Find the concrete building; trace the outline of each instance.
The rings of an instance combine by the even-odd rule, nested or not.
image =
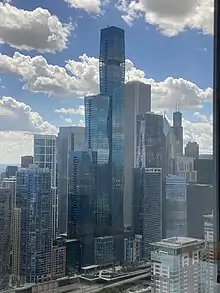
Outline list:
[[[205,244],[204,240],[184,237],[171,237],[152,244],[151,263],[152,273],[151,277],[152,285],[152,292],[181,293],[191,292],[196,293],[207,293],[210,291],[205,291],[204,282],[206,275],[203,270],[203,258],[205,250]]]
[[[67,214],[68,208],[67,183],[68,161],[68,151],[80,151],[84,150],[85,131],[85,127],[73,126],[69,126],[67,127],[60,127],[57,139],[57,165],[58,171],[57,169],[58,175],[58,230],[60,234],[67,232]]]
[[[200,158],[194,160],[194,168],[197,172],[197,183],[200,184],[206,184],[213,185],[214,179],[215,170],[214,166],[214,162],[213,158]],[[206,171],[209,170],[208,172]]]
[[[166,219],[165,231],[166,229],[166,237],[168,238],[176,236],[177,237],[187,237],[187,183],[185,178],[180,176],[172,175],[167,175],[165,181],[165,192],[166,200],[165,205],[166,211],[165,215]]]
[[[34,135],[34,164],[38,166],[40,168],[47,168],[50,170],[51,174],[52,199],[53,209],[53,239],[55,239],[57,233],[58,223],[58,208],[57,187],[57,173],[56,166],[57,168],[56,159],[56,151],[57,153],[56,144],[56,136],[54,135]]]
[[[188,157],[193,157],[194,159],[198,159],[199,157],[199,146],[197,142],[188,142],[185,148],[185,156]]]
[[[10,217],[9,213],[10,209],[10,205],[9,201],[11,196],[11,190],[6,188],[0,188],[0,291],[3,290],[7,289],[9,285],[9,265],[10,259],[9,255],[10,253]]]
[[[97,265],[105,265],[109,264],[109,265],[113,264],[114,260],[114,237],[112,236],[106,236],[102,237],[98,237],[94,238],[94,263]]]
[[[22,156],[21,159],[21,168],[28,168],[30,164],[31,165],[33,164],[33,160],[34,160],[33,156],[27,155],[29,156]]]
[[[135,235],[129,237],[129,236],[124,238],[124,262],[127,263],[137,263],[141,261],[143,257],[143,248],[142,250],[143,244],[143,239],[142,235]]]
[[[10,166],[6,166],[6,172],[5,177],[9,177],[8,178],[16,175],[16,173],[18,170],[18,166],[14,166],[8,165]]]
[[[20,224],[20,275],[25,278],[26,278],[27,282],[42,282],[48,280],[51,276],[51,262],[52,242],[53,238],[52,231],[52,199],[51,176],[51,171],[48,169],[43,169],[33,166],[34,167],[18,170],[16,177],[16,207],[21,209]]]
[[[136,81],[125,83],[125,101],[124,99],[125,107],[124,111],[125,119],[125,160],[124,164],[125,168],[125,177],[124,200],[124,225],[131,226],[132,220],[132,170],[136,165],[136,151],[137,129],[137,115],[146,113],[151,111],[151,85]]]

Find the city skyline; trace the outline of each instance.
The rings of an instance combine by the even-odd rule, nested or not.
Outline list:
[[[193,18],[191,23],[187,23],[187,15],[192,15],[197,6],[185,7],[179,21],[176,25],[178,32],[174,32],[172,24],[175,13],[175,8],[172,15],[167,15],[163,8],[153,7],[146,1],[149,6],[141,7],[142,10],[149,8],[145,18],[141,16],[134,21],[131,27],[124,21],[137,17],[137,5],[132,7],[125,1],[119,1],[125,6],[115,7],[116,2],[107,4],[97,0],[94,4],[100,2],[104,14],[97,15],[101,11],[91,5],[83,8],[83,4],[76,9],[76,1],[71,1],[72,7],[67,5],[70,1],[60,1],[56,8],[39,0],[38,5],[25,1],[14,0],[11,4],[0,3],[0,11],[4,13],[5,19],[9,17],[12,10],[19,17],[20,23],[25,24],[24,15],[28,14],[32,25],[27,31],[29,41],[20,38],[19,43],[15,36],[13,25],[7,28],[6,34],[0,37],[4,44],[1,44],[0,67],[1,76],[0,91],[0,102],[1,124],[0,135],[2,152],[1,163],[14,164],[20,162],[20,156],[32,153],[32,132],[55,133],[60,125],[83,125],[84,115],[83,100],[78,98],[90,94],[96,94],[98,90],[98,48],[97,44],[101,29],[109,25],[114,25],[125,29],[127,51],[126,58],[126,81],[136,79],[151,83],[152,87],[152,102],[153,110],[162,111],[166,110],[168,117],[171,121],[171,113],[176,107],[177,98],[184,118],[185,138],[184,144],[189,140],[195,140],[200,144],[201,153],[211,153],[210,141],[212,133],[212,88],[212,1],[208,10],[201,5],[198,15],[199,19]],[[43,15],[46,20],[52,15],[58,15],[54,20],[60,28],[59,32],[55,30],[56,41],[52,43],[46,43],[44,34],[39,33],[39,41],[37,45],[30,36],[35,36],[36,30],[43,31],[35,26],[35,19],[37,15],[43,21]],[[24,68],[21,70],[13,70],[8,64],[16,64],[15,68]],[[155,9],[155,18],[151,17],[149,12]],[[49,22],[45,25],[49,30],[45,33],[50,36]],[[202,16],[206,10],[206,24]],[[7,33],[12,33],[12,39],[7,38]],[[33,10],[41,6],[46,10]],[[67,24],[72,21],[72,31]],[[26,27],[21,25],[20,34]],[[140,42],[142,46],[135,46]],[[57,54],[50,54],[54,50]],[[57,65],[57,72],[53,71]],[[86,21],[89,25],[85,26]]]

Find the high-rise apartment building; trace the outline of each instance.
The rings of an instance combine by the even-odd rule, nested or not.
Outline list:
[[[125,135],[125,161],[124,165],[125,171],[125,176],[124,199],[124,225],[131,226],[132,222],[132,181],[133,179],[132,174],[132,170],[136,165],[136,151],[137,129],[137,115],[145,113],[151,111],[151,85],[136,81],[125,83],[124,113],[125,117],[125,129],[124,127]]]
[[[199,157],[199,146],[197,142],[188,142],[186,146],[185,147],[185,156],[189,157],[193,157],[194,159],[198,159]]]
[[[175,141],[175,152],[177,156],[183,156],[183,135],[182,118],[182,113],[178,111],[177,111],[173,113],[173,126],[172,128],[174,133]]]
[[[210,291],[204,291],[204,281],[206,276],[203,270],[203,258],[205,250],[205,244],[204,240],[184,237],[171,237],[152,244],[153,250],[151,254],[151,266],[152,270],[151,279],[152,292],[181,293],[191,292],[196,293],[205,293]]]
[[[10,260],[9,256],[10,252],[10,217],[9,213],[10,209],[10,205],[9,200],[11,196],[11,190],[6,188],[0,188],[0,291],[8,288],[9,284],[9,270]]]
[[[143,239],[142,235],[139,235],[135,234],[137,235],[125,237],[124,240],[124,262],[127,263],[137,263],[141,261],[142,260],[143,252],[143,245],[142,241]]]
[[[29,156],[29,155],[27,156],[22,156],[21,159],[21,168],[28,168],[30,164],[31,165],[33,164],[33,160],[34,160],[33,156]]]
[[[166,141],[164,131],[164,123],[162,115],[155,114],[151,112],[146,113],[138,115],[137,118],[137,148],[136,153],[137,157],[136,162],[136,167],[142,168],[149,167],[159,167],[163,168],[165,163]]]
[[[20,261],[21,237],[21,208],[17,208],[15,207],[13,211],[12,222],[12,251],[12,258],[11,271],[12,281],[12,285],[18,286],[23,283],[24,280],[25,282],[25,277],[22,278],[20,275]]]
[[[165,211],[166,219],[165,227],[166,233],[166,237],[168,238],[176,236],[177,237],[187,237],[187,183],[185,178],[180,176],[172,175],[167,175],[165,179],[165,191],[166,201],[165,205],[166,213]]]
[[[68,151],[80,151],[84,150],[85,131],[85,127],[73,126],[69,126],[67,127],[60,127],[57,139],[57,157],[58,187],[57,194],[58,192],[58,230],[60,234],[67,232],[67,224],[68,202],[67,178],[68,168]]]
[[[162,220],[163,216],[162,211],[163,202],[162,191],[163,177],[162,168],[145,168],[141,169],[134,169],[134,181],[133,204],[133,211],[134,231],[135,233],[143,236],[143,256],[146,260],[151,258],[150,257],[151,248],[150,243],[152,242],[159,241],[162,237]]]
[[[47,169],[43,169],[33,166],[34,167],[18,170],[16,177],[16,205],[20,210],[20,268],[20,275],[26,278],[27,282],[41,282],[51,277],[51,265],[52,235],[52,200],[51,177],[51,172]]]
[[[103,237],[98,237],[94,238],[94,263],[98,265],[112,265],[114,262],[114,237],[112,236],[105,236]]]
[[[58,223],[58,209],[57,188],[57,173],[56,166],[57,168],[56,159],[57,150],[56,145],[56,139],[57,139],[55,135],[34,135],[34,164],[38,166],[40,168],[47,168],[50,170],[51,174],[52,199],[53,209],[53,238],[55,239],[57,233]]]
[[[194,168],[194,161],[193,157],[191,157],[177,156],[174,160],[174,169],[175,175],[183,177],[188,181],[186,182],[195,183],[197,182],[197,172]]]

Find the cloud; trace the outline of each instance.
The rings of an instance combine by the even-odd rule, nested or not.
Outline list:
[[[60,118],[61,120],[65,121],[66,124],[73,126],[83,126],[83,127],[85,126],[85,122],[84,119],[79,119],[78,123],[74,123],[74,121],[70,118],[65,117],[61,115]]]
[[[39,113],[32,111],[31,107],[24,103],[18,101],[11,97],[7,97],[3,96],[0,100],[0,131],[17,131],[36,132],[40,132],[44,133],[53,134],[57,132],[56,127],[48,122],[43,120]]]
[[[101,0],[63,0],[67,3],[72,7],[78,9],[83,9],[89,13],[93,13],[100,14],[101,12],[101,7],[102,5]]]
[[[208,117],[199,113],[196,115],[199,116],[199,114],[201,119],[200,120],[199,118],[197,122],[191,122],[187,120],[183,119],[184,137],[184,141],[185,145],[188,141],[196,141],[199,145],[201,154],[202,153],[212,153],[213,145],[213,126],[212,115]]]
[[[56,109],[55,111],[56,113],[60,113],[68,115],[80,115],[84,116],[85,110],[85,109],[84,105],[80,105],[77,109],[71,108],[64,108]]]
[[[68,41],[72,28],[71,24],[62,24],[56,16],[50,14],[48,10],[42,8],[38,8],[32,11],[30,11],[19,9],[7,3],[0,3],[0,13],[1,17],[0,26],[0,43],[4,43],[8,44],[12,47],[16,48],[20,50],[36,50],[40,52],[52,52],[61,51],[67,47]]]
[[[164,0],[119,0],[116,6],[122,13],[122,17],[124,21],[131,25],[133,21],[137,18],[142,16],[145,18],[146,22],[157,27],[160,32],[168,36],[174,36],[182,32],[187,29],[196,29],[201,30],[203,34],[213,34],[214,26],[213,22],[214,14],[214,0],[186,0],[182,1]]]
[[[0,72],[7,74],[13,74],[21,77],[24,83],[24,88],[33,92],[42,92],[51,95],[68,95],[81,97],[91,94],[95,94],[99,92],[99,73],[98,66],[99,62],[97,58],[89,57],[85,54],[79,57],[78,61],[72,60],[68,60],[65,67],[48,64],[47,60],[42,56],[30,57],[16,52],[12,58],[6,55],[0,54]],[[126,81],[139,81],[151,84],[152,88],[152,101],[154,109],[160,109],[175,108],[177,98],[181,108],[197,108],[202,107],[204,102],[212,102],[212,89],[208,88],[202,89],[192,82],[181,78],[168,77],[162,81],[155,81],[154,79],[146,77],[144,71],[135,67],[135,66],[131,60],[127,59],[126,62]]]
[[[1,164],[19,164],[21,156],[26,155],[32,155],[33,153],[33,134],[25,132],[17,131],[0,131],[0,160]]]

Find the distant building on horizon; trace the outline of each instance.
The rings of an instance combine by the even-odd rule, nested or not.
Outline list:
[[[172,128],[174,133],[175,141],[175,154],[178,156],[183,156],[183,134],[182,117],[182,113],[179,111],[177,111],[173,113],[173,126]]]
[[[199,157],[199,146],[197,142],[188,142],[186,146],[185,147],[185,156],[188,157],[193,157],[194,159],[198,159]]]
[[[28,168],[30,164],[31,165],[33,164],[33,160],[34,160],[33,156],[28,155],[26,156],[22,156],[21,159],[21,168]]]

